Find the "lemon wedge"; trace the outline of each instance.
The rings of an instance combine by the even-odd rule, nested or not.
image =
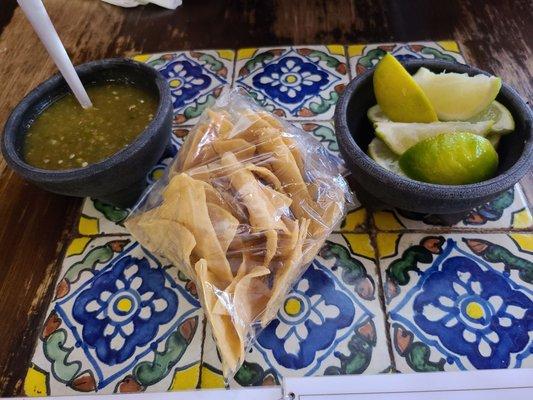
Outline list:
[[[429,99],[439,119],[443,121],[465,121],[477,115],[487,108],[495,99],[501,87],[501,79],[494,76],[487,76],[482,74],[471,76],[467,74],[453,73],[434,73],[426,68],[422,67],[416,73],[413,78]]]
[[[423,91],[410,74],[389,52],[377,63],[373,76],[374,93],[378,104],[385,115],[393,121],[398,122],[414,122],[427,123],[437,121],[437,115],[430,101]]]

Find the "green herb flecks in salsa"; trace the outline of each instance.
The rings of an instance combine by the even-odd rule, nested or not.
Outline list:
[[[158,104],[157,98],[146,91],[129,84],[119,83],[108,83],[86,87],[93,105],[91,109],[83,110],[71,93],[55,102],[36,118],[27,131],[24,146],[24,157],[26,162],[36,167],[54,170],[80,168],[107,158],[130,144],[144,129],[153,118]]]

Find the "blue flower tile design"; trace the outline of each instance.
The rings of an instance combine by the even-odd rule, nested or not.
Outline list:
[[[148,63],[160,71],[167,81],[170,89],[174,108],[174,127],[176,128],[184,124],[193,125],[204,110],[213,104],[225,88],[231,85],[233,70],[234,52],[230,50],[204,50],[200,51],[189,51],[136,56],[135,59]]]
[[[110,269],[97,276],[87,288],[79,293],[74,301],[72,312],[74,318],[82,327],[81,337],[88,348],[94,349],[99,360],[108,365],[114,365],[122,363],[130,357],[138,347],[143,347],[155,338],[160,326],[167,324],[177,312],[178,298],[170,286],[165,285],[165,273],[160,269],[152,269],[148,258],[135,258],[131,256],[124,256],[115,262]]]
[[[388,304],[387,309],[392,328],[391,334],[395,350],[396,367],[402,371],[421,371],[463,369],[518,368],[533,364],[533,279],[531,275],[533,265],[531,249],[520,246],[531,246],[531,236],[483,235],[467,234],[463,236],[429,237],[413,234],[404,234],[400,241],[398,257],[384,260],[381,265]]]
[[[278,313],[278,318],[265,328],[259,337],[257,349],[265,355],[271,352],[276,362],[286,368],[299,369],[306,368],[314,364],[319,368],[319,360],[316,356],[320,350],[335,348],[335,343],[345,338],[336,334],[348,326],[360,324],[362,320],[375,317],[354,297],[350,297],[348,293],[336,288],[335,279],[319,261],[315,260],[313,264],[309,267],[286,300],[283,307]]]
[[[197,96],[204,90],[210,86],[213,78],[207,74],[199,64],[195,63],[191,60],[186,59],[186,55],[172,61],[160,69],[160,73],[166,78],[171,89],[171,93],[174,109],[178,110]]]
[[[343,46],[337,45],[319,46],[280,48],[240,49],[237,54],[236,73],[234,85],[246,88],[262,106],[275,113],[288,119],[317,120],[327,120],[332,118],[335,104],[349,80],[345,55]]]
[[[327,73],[318,69],[314,63],[304,61],[300,58],[293,56],[287,56],[274,63],[269,64],[260,72],[253,76],[252,81],[255,88],[257,88],[273,99],[289,105],[294,105],[290,110],[291,112],[298,108],[306,99],[319,94],[320,90],[330,83],[330,80]],[[339,80],[335,77],[332,81]]]
[[[106,393],[127,391],[166,390],[182,373],[190,378],[194,376],[190,371],[199,371],[203,317],[194,285],[175,270],[164,265],[128,236],[114,236],[96,237],[86,244],[82,254],[69,256],[65,260],[55,298],[50,307],[49,313],[42,329],[41,340],[33,359],[42,365],[50,362],[53,380],[51,387],[54,394],[71,394],[76,391],[95,391]]]

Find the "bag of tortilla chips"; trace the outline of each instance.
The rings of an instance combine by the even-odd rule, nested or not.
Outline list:
[[[242,91],[234,90],[221,97],[213,107],[205,111],[162,178],[147,190],[126,221],[126,225],[136,239],[151,252],[168,260],[196,283],[201,301],[218,347],[226,377],[235,373],[242,363],[247,349],[258,334],[276,315],[287,293],[313,259],[329,234],[342,217],[350,194],[346,183],[340,172],[340,165],[314,137],[262,109]]]

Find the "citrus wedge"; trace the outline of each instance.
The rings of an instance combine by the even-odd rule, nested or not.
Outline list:
[[[487,108],[467,121],[472,122],[477,122],[482,121],[493,120],[494,124],[491,129],[492,133],[505,134],[512,132],[515,128],[515,123],[511,113],[506,107],[497,101],[493,101]]]
[[[401,155],[422,140],[433,137],[443,133],[468,132],[484,137],[490,132],[493,122],[491,121],[476,122],[478,123],[462,122],[445,122],[421,123],[379,122],[375,124],[375,133],[395,154]]]
[[[390,120],[385,113],[381,110],[380,106],[376,104],[376,105],[368,109],[367,114],[368,119],[373,123],[380,122],[390,121]]]
[[[401,176],[405,176],[404,172],[401,169],[399,163],[399,156],[392,152],[383,141],[378,138],[374,138],[371,142],[368,147],[368,153],[371,158],[378,164],[384,168]]]
[[[466,74],[452,73],[441,73],[437,74],[423,67],[412,77],[421,88],[431,103],[438,116],[439,120],[446,121],[465,121],[477,115],[487,108],[495,99],[501,87],[501,79],[493,76],[488,76],[481,74],[473,76]]]
[[[373,76],[374,94],[381,109],[392,121],[401,122],[425,122],[425,123],[437,121],[437,115],[430,101],[423,91],[413,78],[397,60],[391,54],[387,53],[377,64]]]
[[[497,101],[493,101],[488,108],[475,116],[467,120],[467,122],[479,122],[492,120],[494,124],[491,129],[491,133],[498,134],[506,134],[515,130],[515,123],[511,113],[505,106]],[[369,119],[372,123],[390,121],[390,119],[384,114],[379,105],[375,105],[368,110],[367,115]]]
[[[423,140],[404,153],[399,160],[399,164],[406,175],[415,180],[432,183],[455,185],[476,183],[488,179],[495,174],[498,164],[498,156],[490,142],[486,138],[467,132],[459,132],[450,134],[443,134]]]

